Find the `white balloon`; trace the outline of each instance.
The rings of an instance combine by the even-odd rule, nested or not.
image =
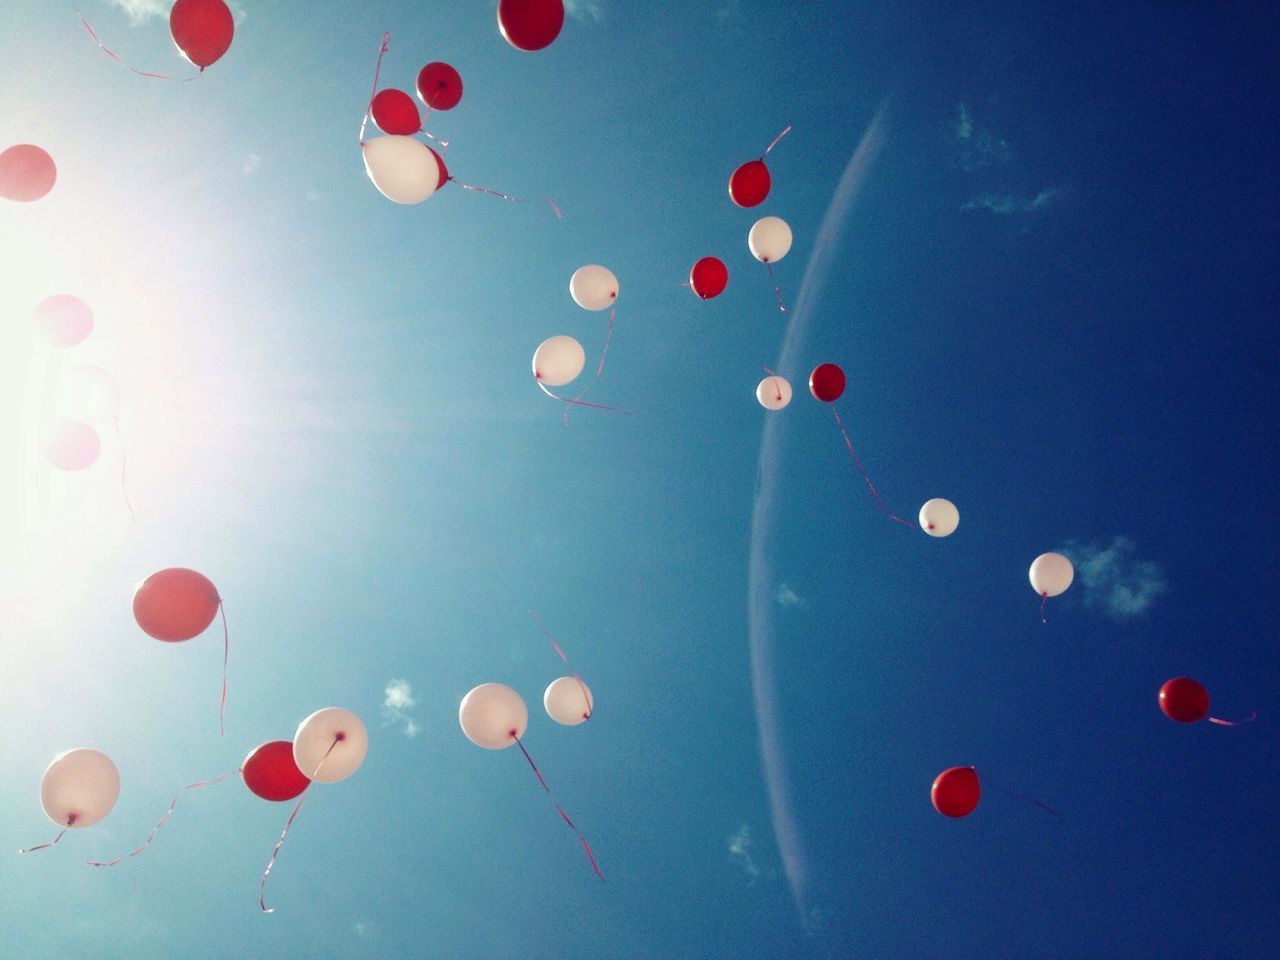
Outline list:
[[[118,771],[113,761],[103,753],[90,748],[76,748],[56,755],[45,771],[41,781],[40,794],[42,807],[51,820],[63,827],[83,828],[102,820],[112,809],[119,795],[120,783]]]
[[[118,417],[121,404],[121,393],[117,383],[110,373],[95,365],[81,364],[68,371],[65,387],[67,413],[71,418],[90,423],[110,422]]]
[[[1042,596],[1051,597],[1061,594],[1070,586],[1074,577],[1074,569],[1070,560],[1064,555],[1054,552],[1047,552],[1037,557],[1029,568],[1029,580],[1034,590]]]
[[[952,502],[943,498],[933,498],[924,503],[919,512],[919,523],[923,530],[932,537],[947,537],[958,528],[959,516],[958,510]]]
[[[565,335],[557,335],[544,340],[535,351],[532,360],[532,369],[535,379],[550,386],[561,386],[574,380],[581,372],[585,364],[585,352],[581,344],[573,338]]]
[[[415,204],[424,201],[435,191],[439,178],[439,165],[427,146],[414,137],[389,135],[372,138],[364,143],[362,150],[367,173],[377,189],[390,200],[402,204]]]
[[[759,382],[756,391],[756,396],[759,403],[768,410],[778,410],[787,406],[792,399],[792,388],[788,381],[780,376],[772,375],[766,377]]]
[[[596,311],[608,308],[615,302],[618,294],[618,281],[611,271],[601,265],[589,264],[581,267],[572,274],[569,284],[569,290],[574,301],[584,309]]]
[[[342,780],[354,773],[362,763],[367,751],[368,737],[365,725],[352,711],[338,707],[328,707],[316,711],[305,719],[298,727],[293,740],[294,761],[304,775],[317,782],[330,783]]]
[[[757,221],[750,229],[748,237],[748,246],[754,257],[764,263],[776,262],[784,257],[791,248],[793,237],[789,225],[777,216],[766,216]]]
[[[588,718],[593,711],[593,697],[589,688],[577,678],[570,676],[565,676],[556,679],[549,684],[544,692],[543,703],[547,714],[558,723],[565,725],[578,725]]]
[[[467,693],[459,705],[459,722],[463,732],[475,745],[492,750],[502,749],[514,744],[515,738],[522,735],[527,727],[528,715],[526,704],[517,692],[504,684],[490,682],[479,685]]]

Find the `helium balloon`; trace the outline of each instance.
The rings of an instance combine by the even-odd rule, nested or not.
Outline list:
[[[785,378],[775,375],[770,375],[760,381],[756,390],[756,396],[759,403],[768,410],[773,411],[782,409],[788,405],[792,397],[792,389],[789,383]]]
[[[1074,569],[1069,559],[1060,553],[1048,552],[1036,557],[1029,570],[1029,580],[1034,590],[1043,597],[1051,597],[1060,595],[1070,586],[1074,577]]]
[[[56,167],[50,155],[40,147],[30,144],[17,144],[0,152],[0,197],[17,202],[31,202],[41,199],[50,192],[56,181]]]
[[[919,514],[919,524],[924,531],[931,536],[938,537],[947,537],[957,529],[959,521],[959,512],[952,502],[943,498],[932,498],[922,505]]]
[[[210,625],[217,613],[221,600],[213,583],[203,575],[191,569],[174,567],[160,570],[143,580],[136,589],[132,606],[135,619],[141,629],[151,637],[166,642],[182,642],[198,636]]]
[[[390,135],[413,135],[421,129],[421,120],[417,106],[409,95],[396,88],[385,88],[377,93],[371,102],[370,111],[374,123],[380,131]]]
[[[593,697],[589,688],[578,678],[570,676],[563,676],[551,682],[544,691],[543,704],[548,715],[555,721],[563,725],[577,725],[588,719],[593,711]]]
[[[1210,698],[1205,688],[1197,681],[1188,677],[1176,677],[1165,682],[1159,689],[1158,700],[1160,708],[1170,719],[1184,723],[1196,722],[1206,716],[1209,710]]]
[[[416,83],[417,94],[424,104],[433,110],[448,110],[457,105],[461,98],[463,90],[461,76],[449,63],[434,61],[423,66],[419,72]]]
[[[110,422],[118,418],[121,402],[120,389],[114,378],[105,370],[94,365],[82,364],[74,367],[68,372],[66,386],[69,412],[77,419],[92,423]]]
[[[442,156],[429,146],[428,148],[437,163],[439,171],[436,187],[438,191],[450,178],[445,162]]]
[[[945,816],[955,818],[966,816],[975,808],[979,800],[980,792],[979,782],[975,768],[968,766],[947,768],[934,779],[931,790],[931,800],[936,810]]]
[[[294,760],[300,772],[316,782],[331,783],[345,779],[357,770],[365,758],[368,741],[367,731],[361,720],[351,711],[336,706],[318,710],[302,721],[295,734],[292,749]]]
[[[234,33],[234,19],[224,0],[177,0],[170,11],[170,30],[175,44],[182,55],[194,65],[203,70],[223,56],[231,44]]]
[[[459,705],[459,722],[462,730],[469,740],[482,748],[496,750],[511,746],[526,730],[528,719],[528,712],[524,701],[514,689],[501,683],[488,682],[475,687],[464,696]]]
[[[88,424],[65,417],[56,417],[46,433],[43,444],[43,454],[50,464],[59,469],[67,471],[76,471],[84,469],[96,462],[101,451],[101,441],[95,429]]]
[[[792,246],[792,232],[788,224],[777,216],[767,216],[757,221],[749,231],[748,240],[749,250],[756,259],[764,263],[776,262],[784,257]]]
[[[99,822],[111,811],[119,795],[120,783],[118,771],[113,761],[104,754],[94,749],[76,748],[56,755],[45,771],[41,780],[40,795],[42,807],[51,820],[63,827],[82,828]]]
[[[439,167],[430,148],[419,140],[409,136],[389,135],[370,139],[363,144],[362,151],[367,173],[377,189],[390,200],[403,205],[421,203],[433,193],[439,180]]]
[[[259,745],[247,755],[240,769],[241,776],[247,788],[260,798],[271,801],[285,801],[300,795],[310,784],[310,779],[302,773],[294,759],[292,742],[287,740],[273,740]]]
[[[68,294],[58,294],[46,298],[38,303],[33,311],[33,319],[39,331],[52,346],[61,348],[73,346],[85,340],[93,329],[94,319],[92,311],[83,300]]]
[[[543,49],[556,39],[562,27],[564,18],[564,6],[562,0],[499,0],[497,7],[497,21],[502,36],[515,48],[527,51]]]
[[[557,335],[544,340],[535,351],[532,361],[532,369],[535,379],[544,385],[559,386],[569,383],[580,374],[585,364],[585,352],[581,344],[573,338],[565,335]]]
[[[603,310],[614,304],[618,294],[618,282],[613,273],[605,267],[594,264],[588,264],[577,269],[570,278],[569,290],[574,301],[582,308],[593,311]]]
[[[728,192],[734,203],[742,207],[754,207],[765,199],[769,191],[771,183],[769,171],[762,159],[755,159],[742,164],[733,171],[728,183]]]
[[[840,367],[833,363],[823,363],[814,368],[809,379],[809,388],[812,395],[820,401],[831,403],[840,397],[844,391],[846,383],[845,375]]]
[[[704,300],[717,296],[726,289],[728,276],[727,269],[722,260],[712,256],[707,256],[696,261],[690,271],[689,284],[694,293]]]

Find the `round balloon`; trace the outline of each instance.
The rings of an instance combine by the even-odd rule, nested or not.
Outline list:
[[[121,402],[120,389],[114,378],[106,370],[93,365],[84,364],[73,367],[68,373],[66,383],[66,400],[70,414],[77,419],[92,423],[110,422],[118,418]]]
[[[62,827],[83,828],[99,822],[111,811],[119,795],[120,785],[119,773],[113,761],[100,751],[87,748],[76,748],[56,755],[43,774],[40,790],[41,804],[47,816]]]
[[[779,410],[787,406],[792,398],[792,388],[788,381],[780,376],[772,375],[766,377],[760,381],[756,389],[756,396],[759,403],[768,410]]]
[[[809,379],[809,388],[812,395],[821,402],[833,402],[841,396],[844,391],[846,383],[845,375],[840,367],[833,363],[823,363],[814,368]]]
[[[585,352],[581,344],[573,338],[565,335],[557,335],[546,339],[536,349],[532,359],[532,369],[535,379],[544,384],[551,386],[561,386],[574,380],[581,372],[585,364]]]
[[[464,734],[475,744],[486,749],[497,750],[510,746],[523,734],[527,726],[528,712],[524,701],[516,691],[504,684],[489,682],[475,687],[464,696],[459,707],[459,723]]]
[[[581,307],[588,310],[596,311],[608,308],[615,302],[618,294],[618,282],[613,273],[605,267],[595,264],[589,264],[578,268],[571,277],[569,284],[569,290],[574,301]]]
[[[943,498],[933,498],[924,503],[919,512],[919,524],[926,533],[935,537],[947,537],[957,529],[959,521],[958,508],[950,501]]]
[[[751,228],[748,235],[748,247],[754,257],[764,263],[776,262],[784,257],[791,248],[793,238],[791,229],[785,221],[775,216],[767,216],[757,221]]]
[[[704,300],[717,296],[726,289],[728,276],[727,269],[722,260],[712,256],[707,256],[696,261],[690,271],[689,284],[694,293]]]
[[[499,0],[497,7],[497,21],[502,36],[515,48],[531,52],[544,48],[556,39],[562,27],[564,18],[564,6],[562,0]]]
[[[409,136],[389,135],[370,139],[363,144],[362,151],[367,173],[377,189],[390,200],[402,204],[414,204],[422,202],[434,192],[439,181],[439,168],[432,150],[418,139]]]
[[[33,310],[33,319],[39,331],[52,346],[62,348],[74,346],[87,338],[94,326],[94,315],[86,303],[77,297],[67,294],[57,294],[41,300]]]
[[[570,676],[565,676],[552,681],[544,691],[543,704],[548,715],[555,721],[563,725],[577,725],[588,719],[593,711],[593,697],[589,688],[577,678]]]
[[[54,419],[46,432],[43,442],[43,452],[47,461],[56,468],[66,471],[77,471],[89,467],[98,459],[101,449],[101,442],[96,430],[87,423],[61,416]]]
[[[234,33],[234,19],[224,0],[176,0],[170,12],[170,29],[175,45],[184,57],[202,70],[223,56],[231,44]]]
[[[133,615],[140,628],[151,637],[166,642],[181,642],[199,635],[210,625],[217,613],[221,600],[213,583],[203,575],[194,570],[176,567],[163,569],[149,576],[137,586],[133,599]]]
[[[340,781],[354,773],[362,763],[367,752],[368,736],[364,723],[352,712],[340,707],[328,707],[316,711],[305,719],[297,728],[292,747],[294,762],[302,774],[317,782],[328,783]]]
[[[301,772],[295,761],[292,742],[287,740],[275,740],[266,742],[253,749],[246,757],[240,769],[241,776],[247,788],[260,798],[271,801],[285,801],[300,795],[312,781]]]
[[[40,147],[30,144],[17,144],[0,152],[0,196],[13,201],[28,202],[39,200],[50,192],[56,181],[56,167],[50,155]]]
[[[733,171],[728,183],[728,192],[734,203],[742,207],[754,207],[765,199],[769,191],[771,183],[770,175],[764,161],[757,159],[742,164]]]
[[[947,817],[956,818],[966,816],[975,808],[979,800],[980,792],[979,782],[975,768],[968,766],[947,768],[934,779],[931,790],[931,800],[936,810]]]
[[[396,88],[385,88],[376,94],[371,103],[370,110],[373,121],[379,130],[391,135],[413,135],[421,129],[421,121],[417,106],[409,95]]]
[[[463,90],[461,76],[449,63],[434,61],[423,66],[419,72],[416,83],[417,94],[424,104],[433,110],[448,110],[457,105],[461,98]]]
[[[1043,597],[1054,597],[1064,592],[1072,583],[1074,576],[1074,568],[1069,559],[1060,553],[1048,552],[1036,557],[1029,570],[1029,580],[1034,590]]]
[[[1169,718],[1179,722],[1188,723],[1202,719],[1209,711],[1210,699],[1206,689],[1197,681],[1188,677],[1177,677],[1168,680],[1160,688],[1158,698],[1160,708]]]

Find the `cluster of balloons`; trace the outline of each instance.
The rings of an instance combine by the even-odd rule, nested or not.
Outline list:
[[[560,334],[544,339],[534,351],[531,366],[535,382],[545,394],[569,405],[577,404],[606,409],[602,405],[581,400],[585,389],[572,398],[560,396],[548,388],[564,386],[576,380],[585,366],[586,354],[582,344],[571,336]],[[610,310],[604,344],[595,373],[597,379],[602,372],[613,330],[619,286],[617,278],[610,269],[598,264],[587,264],[577,269],[570,277],[569,292],[574,302],[583,309],[594,312]]]

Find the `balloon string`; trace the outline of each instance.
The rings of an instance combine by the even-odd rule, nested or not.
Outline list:
[[[1048,597],[1047,592],[1041,592],[1041,600],[1039,610],[1040,622],[1043,624],[1047,624],[1047,619],[1045,615],[1045,607]]]
[[[143,71],[134,67],[113,51],[104,45],[77,5],[73,1],[73,8],[79,20],[101,51],[113,59],[122,66],[138,76],[175,82],[187,82],[198,79],[204,68],[199,68],[197,73],[189,77],[177,78],[164,74]]]
[[[572,399],[576,402],[581,402],[582,399],[598,380],[603,370],[606,356],[612,337],[616,312],[616,301],[611,306],[608,321],[606,337],[593,379]],[[568,406],[565,406],[563,418],[564,424],[568,426]],[[616,293],[612,295],[616,297]]]
[[[600,880],[605,881],[602,873],[585,837],[572,821],[562,807],[555,801],[547,784],[527,750],[518,736],[512,733],[512,737],[520,749],[533,772],[564,822],[577,834],[586,855],[595,873]]]
[[[264,913],[273,913],[275,908],[265,906],[265,884],[272,869],[290,828],[305,798],[305,793],[294,806],[274,847],[268,862],[261,876],[260,885],[260,896],[259,900],[260,910]]]
[[[449,142],[443,140],[421,127],[418,132],[440,145],[442,153],[446,153],[449,146]],[[428,106],[428,112],[430,109]]]
[[[535,612],[530,609],[529,614],[560,658],[570,670],[573,677],[578,683],[584,699],[584,719],[589,719],[592,714],[591,700],[586,687],[576,670],[572,666],[561,648],[551,635]]]
[[[769,274],[770,279],[774,284],[774,290],[777,300],[780,312],[786,313],[787,309],[781,296],[780,289],[772,269],[771,263],[764,261]]]
[[[631,411],[626,410],[576,398],[568,398],[557,395],[546,387],[540,380],[536,380],[539,387],[545,394],[555,399],[571,405],[580,405],[603,410],[620,413],[624,415],[630,415]]]
[[[66,833],[66,827],[50,841],[27,848],[19,849],[19,854],[24,854],[51,847],[57,844]]]
[[[1240,726],[1254,721],[1257,717],[1257,711],[1251,709],[1249,716],[1242,719],[1233,721],[1211,716],[1206,718],[1212,723],[1224,726]]]
[[[787,125],[773,140],[760,156],[759,160],[763,160],[779,141],[792,129],[792,125]]]
[[[136,528],[136,515],[128,495],[126,483],[127,453],[123,443],[118,417],[113,417],[112,420],[118,444],[121,451],[121,468],[120,479],[122,495],[131,518],[131,524]]]
[[[762,367],[769,376],[776,377],[778,376],[768,365],[762,364]],[[782,399],[782,393],[779,385],[775,384],[775,388],[776,394],[775,399],[780,402]]]
[[[390,36],[389,30],[383,32],[381,39],[370,96],[360,128],[359,137],[359,142],[362,147],[365,143],[365,130],[371,115],[373,101],[376,95],[380,69],[383,57],[388,50],[388,43]]]
[[[528,202],[531,198],[519,198],[487,188],[464,183],[451,176],[447,179],[457,184],[463,189],[480,192],[499,197],[510,202]],[[553,199],[545,195],[539,197],[548,203],[558,219],[562,219],[561,211]]]
[[[891,520],[910,528],[914,529],[914,525],[890,512],[883,502],[868,474],[856,454],[836,408],[833,402],[832,407],[834,416],[848,450],[858,471],[865,481],[877,506],[884,515]]]
[[[219,597],[219,609],[224,629],[224,661],[222,677],[222,686],[220,704],[220,736],[225,736],[225,725],[224,720],[226,699],[228,690],[227,681],[229,654],[229,636],[225,612],[225,602]]]
[[[983,783],[987,783],[994,787],[1008,797],[1032,804],[1055,816],[1060,816],[1058,811],[1032,796],[1015,792],[994,781],[990,777],[979,773],[975,768],[974,773]]]
[[[203,787],[220,782],[229,775],[224,772],[215,778],[208,780],[201,780],[190,783],[174,794],[166,812],[155,824],[143,843],[125,856],[115,858],[111,861],[85,860],[86,864],[93,867],[112,867],[143,852],[152,843],[158,832],[168,821],[176,805],[181,794],[187,790]]]

